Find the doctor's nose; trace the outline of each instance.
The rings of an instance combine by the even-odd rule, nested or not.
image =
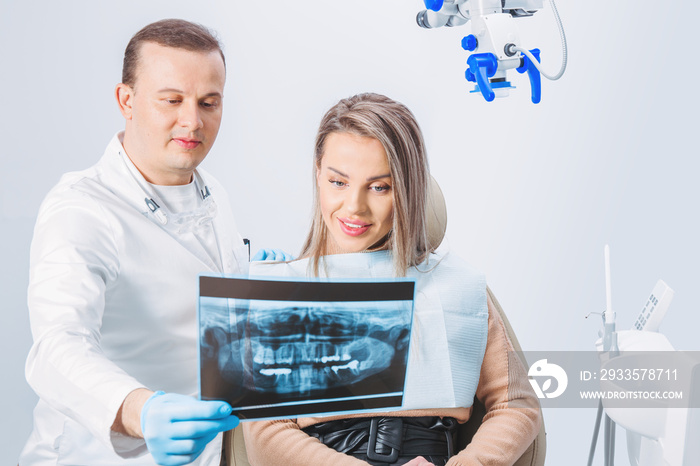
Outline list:
[[[179,109],[178,122],[179,125],[193,131],[200,129],[203,125],[203,121],[201,115],[201,110],[197,101],[193,102],[183,102]]]

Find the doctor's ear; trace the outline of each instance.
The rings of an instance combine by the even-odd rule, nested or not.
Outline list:
[[[120,111],[126,120],[130,120],[132,117],[132,107],[133,103],[134,91],[132,87],[128,85],[123,83],[118,83],[115,89],[115,96],[117,100]]]

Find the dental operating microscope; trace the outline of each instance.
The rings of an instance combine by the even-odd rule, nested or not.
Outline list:
[[[508,79],[507,71],[514,69],[520,73],[527,73],[530,82],[532,103],[539,103],[541,99],[541,76],[554,81],[559,79],[566,69],[567,51],[565,35],[554,1],[549,0],[558,26],[562,44],[563,56],[561,68],[557,74],[551,76],[543,71],[540,64],[540,50],[536,48],[529,50],[522,46],[516,24],[516,19],[530,16],[543,7],[543,0],[423,0],[427,10],[420,11],[417,16],[417,24],[423,28],[454,27],[470,23],[472,32],[463,38],[461,44],[463,49],[471,53],[467,60],[466,80],[475,83],[474,93],[480,92],[487,101],[491,102],[496,97],[507,97],[510,89],[514,88]]]

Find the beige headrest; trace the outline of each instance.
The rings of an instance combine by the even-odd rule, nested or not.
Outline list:
[[[426,208],[426,225],[429,245],[431,250],[437,248],[443,240],[446,231],[447,219],[447,213],[445,200],[442,192],[437,182],[431,175],[428,185],[428,196]]]

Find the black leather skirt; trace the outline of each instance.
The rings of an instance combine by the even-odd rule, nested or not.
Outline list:
[[[373,418],[352,418],[321,423],[302,429],[309,435],[316,438],[329,447],[367,462],[375,466],[394,465],[402,465],[420,455],[437,466],[443,466],[454,453],[454,448],[458,423],[453,417],[375,417]]]

